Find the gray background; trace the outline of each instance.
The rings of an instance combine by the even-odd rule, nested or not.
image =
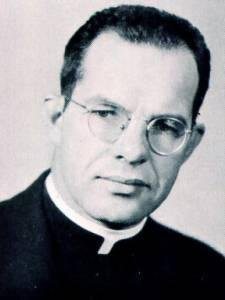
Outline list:
[[[24,189],[30,183],[45,169],[50,165],[52,149],[48,139],[48,125],[43,110],[43,98],[49,94],[59,93],[59,75],[65,43],[73,33],[87,18],[93,12],[106,6],[115,5],[122,3],[137,3],[153,5],[176,13],[189,19],[199,28],[205,36],[212,53],[212,68],[211,87],[207,95],[200,119],[206,124],[207,130],[204,140],[191,158],[184,166],[180,173],[180,177],[166,202],[154,214],[155,218],[181,231],[201,239],[208,243],[221,252],[225,253],[225,190],[224,186],[225,166],[225,123],[224,119],[225,107],[225,76],[224,72],[225,60],[224,30],[225,26],[225,0],[200,0],[136,1],[72,0],[1,0],[0,15],[0,94],[1,98],[0,105],[0,198],[5,199]]]

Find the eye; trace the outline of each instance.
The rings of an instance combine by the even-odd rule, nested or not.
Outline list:
[[[117,115],[116,111],[112,110],[91,110],[91,114],[93,114],[101,118],[106,118],[111,116],[115,116]]]
[[[155,134],[169,134],[175,136],[173,137],[178,137],[184,134],[184,124],[179,121],[171,119],[160,119],[156,121],[153,126],[153,130]]]

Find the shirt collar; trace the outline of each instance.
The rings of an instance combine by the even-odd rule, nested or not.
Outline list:
[[[74,223],[86,230],[93,233],[98,235],[104,238],[104,242],[103,243],[98,251],[98,254],[108,254],[111,250],[115,243],[121,240],[130,238],[134,236],[139,233],[142,229],[148,217],[145,218],[139,223],[132,227],[126,229],[120,230],[114,230],[104,226],[104,225],[98,224],[91,220],[86,218],[75,211],[65,202],[57,190],[51,173],[50,173],[46,179],[45,183],[47,191],[51,199],[57,208],[69,219]]]

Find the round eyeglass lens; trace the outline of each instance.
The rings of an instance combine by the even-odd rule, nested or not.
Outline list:
[[[148,128],[148,140],[151,147],[156,153],[164,155],[168,155],[173,153],[177,151],[181,148],[185,141],[186,137],[186,125],[181,121],[177,119],[173,118],[158,118],[149,123]]]
[[[128,117],[126,113],[121,109],[117,108],[110,108],[112,107],[103,108],[95,107],[97,108],[92,108],[89,113],[89,120],[88,120],[90,131],[97,137],[102,140],[106,142],[111,143],[115,142],[119,137],[124,129],[128,121]]]

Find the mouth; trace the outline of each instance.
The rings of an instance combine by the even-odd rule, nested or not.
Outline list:
[[[151,189],[151,188],[150,184],[147,183],[140,179],[136,178],[134,178],[130,179],[119,176],[96,176],[96,179],[101,179],[105,180],[122,184],[127,185],[141,187],[145,187],[149,189]]]

